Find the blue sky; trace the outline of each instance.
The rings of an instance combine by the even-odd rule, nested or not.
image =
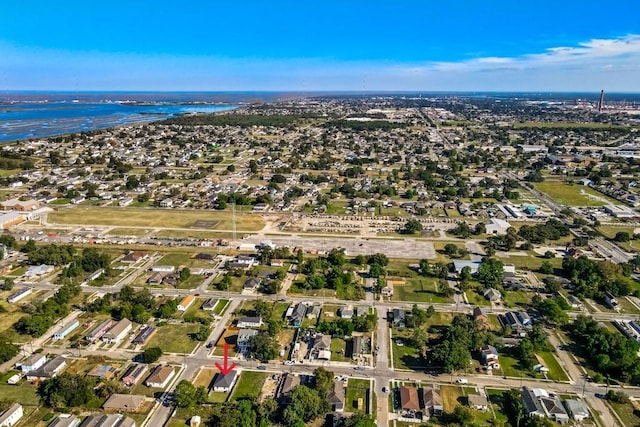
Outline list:
[[[640,3],[636,0],[603,1],[587,0],[458,1],[442,2],[409,0],[379,1],[233,1],[193,0],[189,2],[158,0],[114,0],[99,2],[22,0],[3,2],[0,15],[0,90],[355,90],[474,90],[597,91],[640,92]]]

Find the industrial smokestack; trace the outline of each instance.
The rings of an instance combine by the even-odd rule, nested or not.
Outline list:
[[[598,111],[601,112],[603,107],[604,97],[604,88],[601,92],[598,105]]]

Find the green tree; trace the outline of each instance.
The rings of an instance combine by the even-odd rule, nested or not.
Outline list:
[[[141,360],[145,363],[153,363],[155,362],[162,356],[163,352],[161,348],[159,347],[149,347],[151,348],[146,348],[141,354]]]
[[[274,338],[265,333],[259,333],[249,338],[248,345],[250,352],[252,358],[263,361],[267,361],[276,358],[278,354],[278,345]]]
[[[478,280],[482,283],[487,287],[495,287],[500,285],[504,273],[503,266],[502,262],[496,259],[492,258],[484,258],[478,269]]]
[[[180,281],[183,282],[187,280],[191,275],[190,269],[188,267],[184,267],[180,272]]]
[[[314,384],[313,388],[318,391],[319,396],[323,396],[327,393],[334,382],[334,373],[331,371],[329,371],[322,367],[314,369]]]
[[[85,377],[84,374],[74,374],[65,372],[53,378],[43,381],[39,386],[37,392],[40,398],[42,405],[53,409],[78,407],[85,405],[97,397],[95,390],[95,380],[90,377]]]
[[[4,337],[0,337],[0,363],[6,362],[11,359],[17,355],[19,351],[19,347],[8,340]]]
[[[10,291],[13,289],[14,285],[14,279],[10,277],[6,277],[0,285],[0,289],[6,291]]]
[[[424,229],[422,225],[419,221],[414,219],[411,219],[406,222],[402,231],[405,234],[412,234],[420,232]]]
[[[548,261],[543,261],[540,268],[540,272],[543,274],[553,274],[554,270],[554,268],[552,264]]]
[[[177,406],[183,408],[190,408],[195,406],[197,402],[196,395],[196,389],[194,385],[189,381],[185,380],[181,380],[177,385],[175,391],[175,398]]]

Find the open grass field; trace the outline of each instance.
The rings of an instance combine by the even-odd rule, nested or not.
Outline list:
[[[544,360],[544,363],[549,370],[547,377],[554,380],[559,381],[569,381],[569,379],[563,370],[559,363],[558,359],[550,352],[541,352],[537,354]]]
[[[191,353],[197,344],[197,341],[193,340],[189,335],[198,331],[199,325],[194,324],[178,325],[169,324],[158,328],[158,332],[153,336],[147,345],[147,347],[161,347],[165,353]]]
[[[347,412],[356,412],[371,413],[369,406],[370,380],[361,379],[349,379],[347,386],[345,401]],[[363,402],[362,406],[358,408],[358,399],[361,398]]]
[[[107,207],[103,208],[97,207],[69,207],[49,214],[48,219],[50,223],[97,225],[106,225],[126,227],[139,227],[152,228],[156,227],[179,228],[192,228],[197,221],[215,222],[214,229],[227,230],[232,229],[232,216],[231,212],[183,210],[169,210]],[[239,231],[258,231],[264,227],[264,221],[259,215],[247,214],[236,214],[236,226]]]
[[[393,367],[396,369],[403,369],[407,370],[416,369],[424,367],[418,353],[417,349],[409,345],[407,340],[403,340],[399,338],[394,338],[392,342],[393,358]],[[404,343],[399,346],[399,342]]]
[[[243,371],[240,376],[239,380],[234,388],[231,400],[236,400],[244,398],[248,398],[252,399],[258,397],[262,389],[263,385],[269,374],[265,372],[247,371]]]
[[[0,385],[0,400],[5,401],[17,401],[24,405],[32,405],[36,406],[39,405],[39,398],[36,392],[36,387],[25,381],[23,381],[16,385],[8,385],[4,379]]]
[[[449,303],[454,302],[452,298],[443,295],[438,288],[437,279],[424,277],[420,278],[416,278],[408,279],[405,285],[398,285],[394,286],[394,293],[391,300],[432,303]]]
[[[114,228],[107,232],[108,235],[129,236],[142,236],[150,233],[153,229],[135,228]]]
[[[340,338],[332,338],[331,343],[331,361],[348,362],[352,360],[346,356],[346,341]]]
[[[444,409],[445,412],[450,413],[454,411],[455,407],[459,405],[459,399],[463,394],[462,388],[458,386],[454,386],[442,385],[440,389],[442,397]]]
[[[623,422],[625,426],[635,426],[640,424],[640,417],[635,413],[633,405],[630,403],[626,404],[622,404],[611,402],[607,402],[611,407],[620,418]]]
[[[211,382],[213,378],[218,371],[217,368],[208,368],[204,367],[198,374],[193,383],[195,387],[200,387],[200,386],[204,387],[208,389]]]
[[[548,195],[555,201],[561,204],[569,206],[603,206],[608,203],[619,204],[618,202],[586,186],[575,184],[571,186],[561,181],[548,180],[543,182],[535,184],[536,189]],[[595,196],[590,197],[586,195]]]
[[[213,231],[193,230],[160,230],[154,235],[160,237],[184,238],[191,239],[203,239],[208,240],[227,239],[231,239],[233,235],[232,232],[217,232]]]

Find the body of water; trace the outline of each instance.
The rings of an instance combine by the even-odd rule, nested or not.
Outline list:
[[[189,93],[185,92],[167,93],[132,92],[47,92],[16,91],[0,94],[0,142],[4,142],[36,138],[47,137],[126,125],[152,122],[180,114],[196,112],[217,112],[234,109],[247,104],[259,102],[267,102],[292,96],[293,94],[262,93],[258,92],[234,93]]]

